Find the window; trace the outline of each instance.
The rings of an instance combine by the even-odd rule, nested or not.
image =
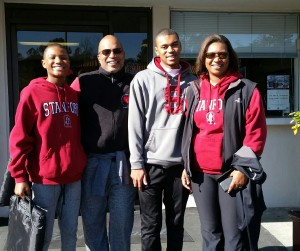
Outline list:
[[[183,48],[182,57],[185,58],[193,65],[201,43],[206,36],[216,33],[225,35],[231,42],[241,61],[241,71],[245,77],[258,83],[258,87],[264,100],[267,117],[280,117],[285,116],[294,109],[294,89],[297,72],[294,71],[295,59],[298,57],[297,52],[298,24],[298,15],[294,14],[274,14],[252,13],[217,13],[195,12],[188,12],[173,11],[171,14],[171,27],[178,32],[181,39]],[[275,90],[268,87],[267,83],[270,76],[277,76],[276,79],[281,79],[283,75],[288,80],[289,84],[279,90]]]

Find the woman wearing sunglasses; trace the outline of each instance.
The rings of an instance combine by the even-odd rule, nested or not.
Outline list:
[[[265,181],[266,176],[259,162],[265,144],[267,131],[263,103],[256,84],[247,79],[243,79],[239,71],[238,58],[229,40],[225,36],[215,34],[207,37],[202,44],[196,62],[196,74],[200,77],[188,89],[186,98],[188,106],[187,117],[183,136],[182,151],[185,167],[182,176],[182,182],[185,187],[190,189],[193,193],[199,214],[203,241],[202,251],[223,250],[227,251],[238,250],[258,250],[257,245],[260,229],[261,216],[265,206],[262,194],[261,185]]]

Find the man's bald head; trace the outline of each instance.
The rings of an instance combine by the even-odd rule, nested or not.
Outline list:
[[[123,49],[123,47],[121,43],[116,36],[112,35],[107,35],[103,37],[100,41],[98,47],[98,52],[101,52],[107,44],[107,43],[111,44],[109,43],[114,43],[119,44],[117,45]]]

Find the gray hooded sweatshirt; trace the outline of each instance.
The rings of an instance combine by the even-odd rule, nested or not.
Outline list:
[[[190,73],[190,64],[180,61],[181,68],[180,73],[173,77],[167,74],[160,64],[160,58],[155,57],[149,64],[146,69],[136,74],[131,83],[129,103],[129,124],[128,122],[129,138],[130,160],[132,170],[144,168],[144,163],[161,165],[166,168],[176,165],[182,164],[181,147],[181,142],[183,127],[185,116],[185,96],[186,90],[190,82],[198,78]]]

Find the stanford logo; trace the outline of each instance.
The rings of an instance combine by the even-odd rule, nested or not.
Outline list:
[[[211,125],[215,124],[215,116],[214,112],[211,112],[211,111],[207,113],[206,116],[206,120],[208,123],[209,124],[213,124]]]
[[[129,100],[129,94],[124,94],[121,99],[121,102],[123,106],[123,108],[128,108]]]
[[[70,116],[69,115],[65,115],[64,118],[64,127],[70,128],[71,126],[72,128]]]

